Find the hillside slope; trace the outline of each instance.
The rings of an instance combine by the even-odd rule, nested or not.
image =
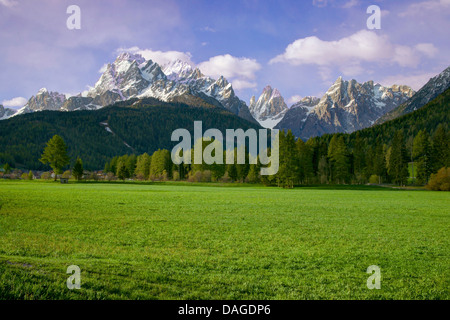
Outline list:
[[[428,103],[447,90],[450,86],[450,66],[438,75],[432,78],[418,91],[409,99],[405,102],[386,114],[379,118],[376,122],[376,124],[380,124],[385,122],[399,117],[419,109]]]
[[[82,159],[86,169],[102,169],[106,160],[116,155],[136,153],[140,154],[146,152],[151,153],[160,148],[171,149],[177,142],[171,142],[171,135],[174,129],[187,128],[192,134],[194,121],[203,121],[203,130],[210,128],[217,128],[223,132],[227,129],[236,128],[246,129],[251,128],[258,129],[262,127],[241,118],[227,110],[213,106],[205,102],[201,103],[196,96],[185,101],[195,102],[198,107],[179,102],[168,103],[151,98],[138,100],[134,99],[118,103],[98,110],[69,112],[51,111],[36,112],[0,121],[0,163],[8,162],[16,167],[39,170],[49,169],[38,161],[47,141],[55,134],[61,135],[67,144],[69,153],[73,161],[79,155]]]
[[[425,130],[431,134],[435,131],[439,124],[442,124],[448,128],[448,124],[450,124],[450,88],[428,103],[424,106],[417,110],[382,124],[378,125],[355,132],[350,136],[354,137],[359,132],[360,136],[367,138],[369,143],[375,142],[378,138],[388,144],[393,137],[396,130],[403,130],[405,137],[415,136],[421,130]]]

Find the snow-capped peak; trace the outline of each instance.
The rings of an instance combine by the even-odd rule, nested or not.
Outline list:
[[[255,97],[252,97],[249,108],[251,113],[256,120],[263,126],[267,128],[273,128],[282,118],[288,109],[288,108],[283,98],[280,93],[276,88],[274,89],[268,84],[263,90],[259,98],[255,102]]]
[[[185,78],[189,76],[193,71],[193,69],[191,65],[184,61],[178,59],[176,60],[171,62],[167,64],[163,67],[163,71],[168,78],[170,79],[175,78],[173,79]]]
[[[48,92],[47,88],[43,87],[45,88],[41,88],[37,93],[37,95],[39,95],[43,94],[48,93]]]
[[[198,96],[202,98],[206,95],[217,100],[217,104],[211,102],[219,107],[224,107],[235,114],[250,121],[254,122],[246,104],[236,96],[231,85],[223,76],[216,80],[203,75],[199,69],[184,61],[176,60],[165,65],[163,69],[158,63],[145,59],[142,55],[123,52],[117,57],[113,63],[109,63],[94,87],[90,87],[87,93],[68,98],[55,92],[50,92],[46,89],[41,89],[37,95],[30,98],[28,102],[18,113],[25,113],[43,110],[52,110],[71,111],[75,110],[96,109],[132,98],[155,98],[165,101],[173,101],[184,95]]]
[[[12,109],[6,108],[4,108],[3,105],[0,104],[0,120],[4,120],[9,118],[13,116],[16,112],[17,111]]]

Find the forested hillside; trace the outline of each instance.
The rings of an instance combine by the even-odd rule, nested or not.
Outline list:
[[[194,121],[203,121],[203,128],[215,128],[224,131],[229,128],[256,129],[260,127],[241,118],[224,109],[213,106],[204,101],[194,100],[196,106],[192,106],[182,103],[167,103],[154,99],[134,100],[123,102],[94,111],[61,112],[57,111],[45,111],[22,115],[0,122],[0,163],[8,163],[13,167],[38,170],[47,170],[48,168],[38,161],[47,141],[56,134],[60,135],[67,144],[69,155],[74,163],[76,156],[82,157],[85,169],[103,169],[105,162],[116,155],[129,154],[151,153],[160,148],[170,149],[177,143],[171,142],[171,134],[174,129],[185,128],[192,132]]]

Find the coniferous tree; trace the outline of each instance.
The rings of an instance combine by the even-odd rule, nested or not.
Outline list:
[[[118,167],[117,176],[118,178],[124,181],[126,179],[130,176],[127,168],[125,163],[123,161],[119,161],[118,163]]]
[[[450,132],[447,131],[442,124],[440,124],[433,135],[432,140],[432,168],[433,172],[437,172],[440,168],[445,167],[450,167]]]
[[[398,130],[394,135],[391,148],[389,155],[388,162],[388,172],[394,183],[401,185],[405,185],[409,174],[408,171],[407,154],[404,142],[403,135],[402,131]]]
[[[386,175],[386,158],[383,144],[379,141],[378,141],[375,147],[375,151],[373,161],[373,173],[379,177],[379,184],[383,183],[382,182],[382,178]]]
[[[365,159],[364,141],[363,140],[360,136],[359,132],[358,132],[355,139],[353,153],[353,158],[354,172],[356,180],[359,184],[364,182],[366,164]]]
[[[133,177],[135,174],[136,165],[137,161],[137,156],[134,154],[132,154],[128,156],[125,163],[130,177]]]
[[[432,172],[431,153],[431,145],[429,136],[426,131],[421,130],[414,139],[413,144],[413,157],[416,162],[417,179],[418,183],[422,184],[426,184]]]
[[[305,144],[301,139],[297,139],[296,145],[298,156],[298,178],[301,183],[309,183],[314,175],[313,166],[313,149],[312,144],[309,139]]]
[[[170,151],[162,149],[164,150],[158,149],[160,150],[155,151],[152,156],[151,158],[150,171],[149,173],[150,177],[159,179],[163,177],[165,170],[166,172],[166,176],[171,177],[172,164]]]
[[[279,187],[289,188],[293,188],[295,182],[298,181],[298,155],[295,138],[290,129],[288,132],[281,131],[280,134],[279,161],[279,170],[276,176]]]
[[[247,177],[249,182],[252,183],[259,183],[260,181],[260,169],[259,160],[257,164],[250,164],[249,167],[249,172]]]
[[[319,181],[321,184],[325,184],[329,182],[328,178],[329,176],[329,165],[327,161],[327,157],[325,155],[320,158],[318,165],[318,175]]]
[[[151,157],[149,154],[145,153],[137,157],[137,160],[135,172],[136,177],[146,180],[149,178],[150,167],[151,163]]]
[[[330,142],[328,150],[328,157],[330,162],[331,172],[330,180],[340,183],[345,183],[348,178],[349,172],[348,150],[344,140],[343,136],[334,135]]]
[[[84,171],[82,160],[78,157],[77,158],[75,164],[72,171],[73,176],[74,176],[77,181],[81,180],[83,175]]]
[[[228,176],[232,179],[232,182],[236,181],[238,179],[238,175],[237,168],[235,163],[231,164],[228,164],[227,167]]]

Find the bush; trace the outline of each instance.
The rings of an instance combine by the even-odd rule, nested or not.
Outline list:
[[[70,179],[71,175],[71,172],[72,171],[68,170],[66,171],[62,174],[61,178]]]
[[[450,167],[448,168],[443,167],[436,173],[438,174],[432,174],[430,179],[427,185],[426,186],[427,189],[437,191],[450,191]]]
[[[180,175],[178,171],[174,171],[173,174],[173,180],[175,181],[179,181],[180,179]]]
[[[210,170],[207,170],[202,172],[202,176],[201,181],[204,182],[211,182],[211,179],[212,175]]]
[[[117,179],[115,175],[111,172],[108,172],[106,175],[106,180],[108,181],[112,181]]]
[[[202,180],[202,173],[201,171],[197,171],[193,176],[194,183],[195,182],[201,182]]]
[[[42,172],[41,179],[47,180],[50,180],[51,178],[51,173],[49,172],[44,172],[43,174]]]
[[[227,183],[231,182],[231,178],[229,176],[228,172],[225,172],[224,176],[219,180],[223,182],[223,183]]]
[[[167,171],[165,170],[163,170],[163,172],[160,177],[160,181],[167,181],[169,180],[169,176]]]
[[[379,176],[377,175],[371,175],[369,179],[369,183],[372,184],[378,184],[379,182]]]

